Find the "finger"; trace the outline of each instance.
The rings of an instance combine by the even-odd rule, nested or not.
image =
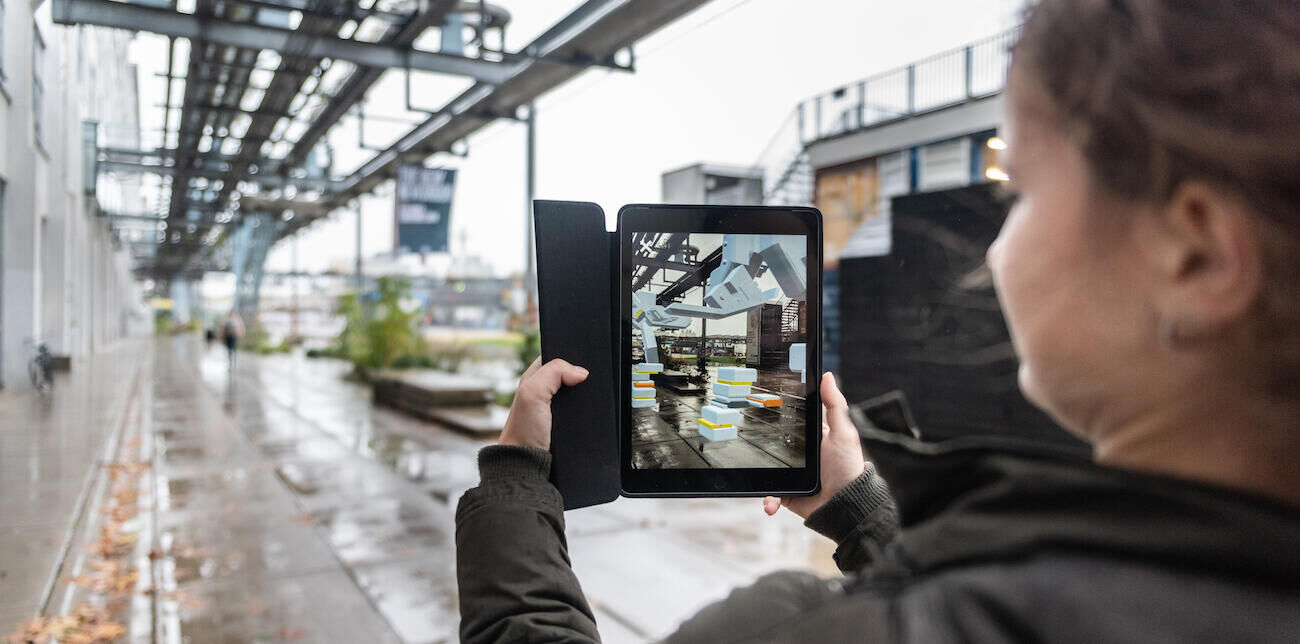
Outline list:
[[[849,433],[856,436],[856,431],[848,414],[848,404],[846,398],[838,388],[832,374],[828,372],[823,376],[821,386],[822,398],[826,422],[829,426],[828,438]]]
[[[531,378],[523,386],[529,390],[532,395],[547,400],[554,396],[562,385],[572,386],[582,382],[588,377],[588,371],[584,368],[575,366],[562,359],[557,358],[540,366]]]
[[[529,377],[537,371],[541,364],[541,358],[540,356],[535,359],[523,373],[521,376],[521,380]]]
[[[768,496],[763,499],[763,508],[765,513],[769,516],[775,515],[779,510],[782,504],[780,498],[772,496]]]

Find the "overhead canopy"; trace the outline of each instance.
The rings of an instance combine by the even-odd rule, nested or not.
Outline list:
[[[169,59],[162,148],[145,150],[99,149],[99,171],[157,173],[171,192],[164,211],[151,216],[163,222],[155,252],[137,254],[137,274],[160,279],[225,267],[217,249],[224,240],[224,230],[252,207],[261,212],[294,211],[295,217],[277,228],[280,238],[343,206],[394,176],[398,165],[447,151],[498,118],[515,118],[522,107],[594,65],[632,70],[632,44],[708,0],[588,0],[519,51],[494,50],[481,35],[475,56],[418,50],[412,46],[427,30],[470,23],[503,30],[509,14],[487,3],[455,0],[388,1],[316,0],[197,0],[192,12],[183,12],[166,0],[51,0],[54,22],[134,29],[171,37],[168,58],[177,56],[176,39],[187,39],[190,45],[183,75]],[[419,122],[346,177],[324,176],[310,161],[313,150],[347,113],[355,109],[388,68],[432,72],[473,79],[473,85]],[[326,88],[321,78],[335,65],[349,66],[343,81]],[[152,217],[146,213],[114,213],[123,221]],[[365,21],[384,25],[363,34],[357,25]],[[254,73],[271,76],[263,85],[253,82]],[[184,85],[174,102],[172,83]],[[448,21],[451,14],[463,14],[464,20]],[[270,64],[263,52],[275,52]]]

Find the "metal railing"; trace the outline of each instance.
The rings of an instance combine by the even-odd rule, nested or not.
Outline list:
[[[1011,47],[1020,33],[1017,27],[1000,34],[834,89],[801,102],[797,108],[797,126],[800,143],[805,144],[1002,92],[1011,58]]]

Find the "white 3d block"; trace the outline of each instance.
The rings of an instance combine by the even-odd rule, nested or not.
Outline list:
[[[700,435],[709,441],[714,442],[734,440],[738,438],[738,433],[735,427],[723,428],[717,429],[709,428],[703,425],[699,425],[699,431]]]
[[[740,422],[740,415],[739,411],[735,409],[723,408],[712,406],[704,406],[701,410],[701,414],[704,419],[718,425],[733,425]]]
[[[651,373],[659,373],[663,371],[663,363],[653,362],[655,363],[639,363],[635,366],[634,371],[648,374]]]
[[[800,382],[806,382],[806,370],[807,366],[806,353],[806,343],[797,343],[790,345],[789,353],[789,366],[790,370],[800,373]]]
[[[752,383],[757,381],[757,373],[756,369],[739,367],[724,367],[717,370],[717,379],[723,380]]]
[[[635,382],[645,382],[651,380],[651,374],[647,373],[635,373],[635,371],[632,375],[632,380]]]
[[[718,395],[730,398],[743,398],[749,395],[751,389],[749,385],[730,385],[722,383],[713,383],[713,392]]]
[[[631,402],[631,408],[653,408],[656,404],[656,400],[651,398],[652,399],[633,399]]]
[[[654,398],[657,392],[655,388],[651,387],[650,388],[644,387],[637,387],[633,386],[631,389],[631,394],[633,398]]]

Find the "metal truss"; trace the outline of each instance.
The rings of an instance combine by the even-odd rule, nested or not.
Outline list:
[[[252,22],[236,22],[213,17],[108,0],[55,0],[52,19],[59,24],[86,24],[144,31],[170,36],[204,41],[211,44],[250,49],[268,49],[308,58],[334,58],[370,67],[411,69],[463,76],[487,83],[500,83],[510,76],[509,65],[467,57],[388,46],[332,36],[322,33],[305,40],[299,30],[265,26]],[[303,17],[329,22],[342,20],[313,13]],[[259,6],[274,6],[268,2],[259,2]]]
[[[525,47],[513,52],[488,44],[488,29],[501,29],[501,44],[509,14],[480,0],[423,0],[410,6],[377,2],[365,9],[353,0],[196,0],[192,14],[140,3],[105,0],[51,0],[52,16],[59,24],[85,24],[153,32],[169,37],[166,103],[163,107],[163,150],[101,149],[97,157],[99,173],[157,173],[170,191],[155,251],[136,265],[137,275],[162,280],[240,266],[242,273],[260,273],[261,245],[234,253],[251,221],[269,221],[257,234],[271,243],[348,204],[394,176],[398,163],[422,160],[438,152],[465,151],[465,139],[498,118],[513,118],[541,95],[594,66],[633,71],[632,45],[643,37],[701,5],[708,0],[588,0]],[[473,78],[475,85],[442,107],[424,110],[426,118],[347,177],[335,178],[308,163],[314,150],[389,69],[424,71]],[[428,30],[467,23],[476,28],[477,57],[418,50],[413,45]],[[337,60],[354,64],[342,82],[326,88],[321,81]],[[377,19],[382,27],[362,40],[347,25]],[[190,45],[184,72],[176,68],[176,39],[186,38]],[[295,141],[286,139],[290,124],[307,124]],[[171,100],[175,82],[185,83],[179,102]],[[293,210],[293,219],[282,222],[277,213]],[[465,20],[448,20],[453,12],[465,14]],[[254,72],[271,78],[253,83]],[[125,224],[130,216],[109,218]],[[288,147],[287,154],[267,152]]]

